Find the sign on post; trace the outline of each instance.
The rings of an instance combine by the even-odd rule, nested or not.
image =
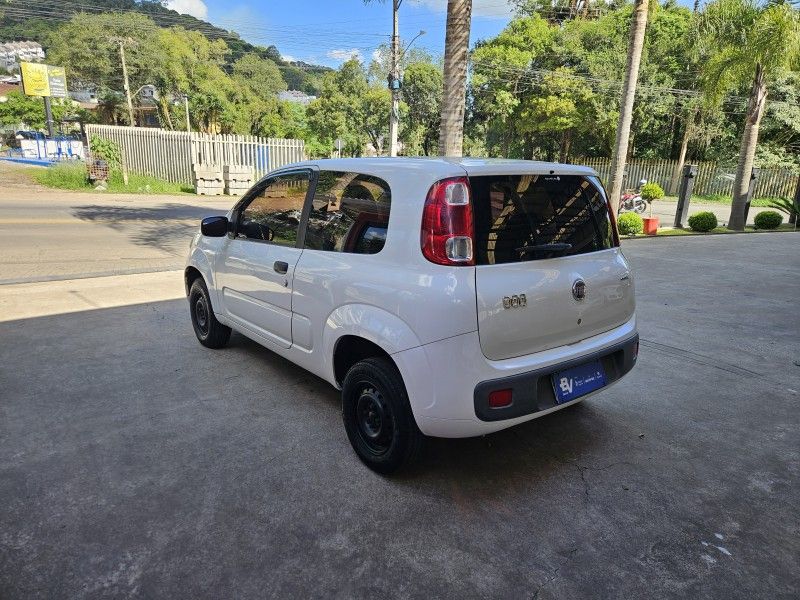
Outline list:
[[[20,65],[24,93],[30,96],[67,98],[67,93],[66,78],[64,68],[38,63],[21,62]]]

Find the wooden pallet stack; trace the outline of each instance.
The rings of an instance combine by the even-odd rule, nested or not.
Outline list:
[[[194,164],[193,167],[195,190],[196,194],[201,195],[222,195],[225,188],[222,169],[215,165],[201,164]]]
[[[243,194],[252,187],[254,180],[254,171],[253,167],[242,165],[224,165],[223,171],[226,194],[238,196]]]

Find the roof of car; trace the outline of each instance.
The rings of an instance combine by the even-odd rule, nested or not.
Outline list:
[[[522,160],[491,158],[453,157],[371,157],[369,158],[350,158],[313,160],[286,166],[288,167],[307,166],[317,166],[321,169],[343,171],[355,171],[380,176],[391,172],[404,171],[424,171],[428,176],[445,177],[460,173],[459,168],[471,176],[484,175],[533,174],[551,174],[597,176],[596,171],[589,167],[569,164]]]

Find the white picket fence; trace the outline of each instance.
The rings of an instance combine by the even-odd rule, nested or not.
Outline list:
[[[227,165],[253,166],[257,180],[269,172],[290,163],[305,160],[304,140],[235,135],[192,133],[149,128],[87,124],[86,131],[91,153],[91,140],[95,136],[112,141],[119,146],[125,166],[130,172],[150,176],[177,183],[193,184],[192,164],[197,163],[222,166]]]

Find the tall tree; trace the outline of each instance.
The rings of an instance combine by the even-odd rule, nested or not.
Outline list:
[[[631,23],[626,66],[623,83],[620,113],[612,156],[610,187],[610,197],[613,202],[618,202],[621,197],[625,165],[627,157],[635,96],[644,42],[644,37],[647,24],[649,0],[635,0],[634,11]]]
[[[403,140],[406,154],[419,153],[427,156],[435,153],[438,136],[442,90],[442,75],[441,70],[429,62],[417,62],[409,65],[405,71],[403,91],[403,96],[408,108],[407,126],[403,129]]]
[[[800,58],[800,22],[797,9],[787,2],[772,2],[762,5],[753,0],[715,0],[707,5],[700,16],[698,26],[698,42],[703,53],[701,81],[711,98],[719,102],[726,93],[750,84],[733,191],[733,199],[728,226],[730,230],[743,230],[745,225],[745,207],[758,140],[760,126],[770,85],[787,70],[795,66]]]
[[[442,103],[439,148],[440,154],[446,156],[461,156],[463,152],[463,136],[467,67],[472,5],[472,0],[448,0],[443,79],[443,98]]]

